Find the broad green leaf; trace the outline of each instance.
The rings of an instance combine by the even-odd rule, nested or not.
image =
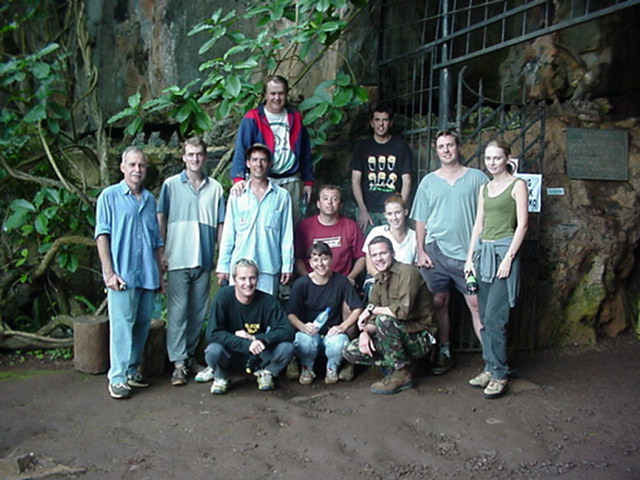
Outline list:
[[[140,104],[141,98],[141,94],[138,92],[133,95],[131,95],[128,99],[128,103],[130,107],[135,108],[139,106]]]
[[[298,107],[300,111],[305,111],[310,109],[316,106],[321,103],[324,103],[317,96],[313,96],[307,99],[306,99],[300,103]]]
[[[59,44],[55,43],[52,43],[46,46],[34,55],[33,58],[38,59],[51,53],[59,48]]]
[[[10,215],[7,219],[4,224],[4,230],[10,231],[21,227],[28,220],[29,216],[28,212],[24,210],[20,210],[22,211],[17,211]]]
[[[335,83],[338,85],[343,87],[351,84],[351,76],[343,72],[339,72],[336,77]]]
[[[333,98],[333,107],[343,107],[347,105],[351,101],[353,97],[353,90],[340,90]]]
[[[239,95],[242,86],[239,77],[235,75],[232,75],[227,78],[227,81],[225,87],[225,92],[229,98],[234,98]]]
[[[355,92],[358,99],[363,103],[365,103],[369,101],[369,97],[368,92],[364,87],[358,86],[355,88]]]
[[[131,116],[136,114],[135,110],[131,108],[128,108],[114,115],[108,119],[108,124],[111,124],[123,118]]]
[[[218,119],[222,119],[227,117],[229,113],[230,107],[230,100],[226,97],[220,104],[216,112],[216,116]]]
[[[49,219],[44,215],[38,215],[35,220],[34,225],[37,232],[42,235],[49,233],[48,230]]]
[[[42,62],[38,62],[33,65],[32,70],[33,75],[37,78],[41,80],[49,76],[51,72],[51,68],[49,64]]]
[[[339,124],[342,120],[343,116],[343,111],[338,109],[333,109],[329,110],[329,122],[335,125]]]
[[[36,123],[45,119],[46,117],[46,110],[44,104],[38,104],[31,110],[26,114],[24,118],[24,122],[29,123]]]
[[[35,212],[36,210],[35,206],[30,202],[24,199],[14,199],[10,205],[10,209],[15,212],[24,211]]]
[[[132,122],[126,127],[125,132],[126,135],[135,136],[138,132],[142,130],[143,124],[143,122],[141,118],[137,117],[138,118],[134,118]]]
[[[319,105],[312,110],[307,114],[305,115],[303,124],[308,125],[314,122],[325,114],[328,108],[328,105],[323,103]]]
[[[186,103],[184,104],[178,108],[174,115],[177,121],[182,124],[182,123],[186,121],[189,116],[191,112],[191,110],[190,106]]]
[[[66,267],[69,272],[73,273],[77,271],[79,264],[78,258],[76,254],[74,253],[70,253],[68,257],[68,259]]]
[[[46,120],[47,130],[54,135],[57,135],[60,131],[60,126],[58,120],[54,118],[47,118]]]

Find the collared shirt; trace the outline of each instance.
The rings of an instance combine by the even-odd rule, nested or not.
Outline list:
[[[370,294],[370,301],[374,306],[388,307],[396,319],[402,322],[407,333],[413,333],[426,330],[434,336],[437,328],[434,322],[432,298],[424,280],[417,269],[413,266],[394,261],[388,272],[379,272],[375,278],[375,283]],[[373,323],[374,315],[368,319]]]
[[[228,201],[216,272],[231,273],[232,266],[241,258],[253,259],[259,266],[260,273],[275,275],[282,273],[291,273],[293,269],[293,224],[291,208],[291,197],[287,191],[269,181],[269,185],[260,201],[251,190],[251,181],[247,181],[244,191],[240,196],[231,196]]]
[[[142,188],[140,201],[131,192],[126,183],[123,179],[120,183],[105,188],[98,198],[96,216],[95,238],[101,235],[110,235],[110,249],[114,272],[124,280],[128,288],[141,288],[153,290],[159,288],[159,270],[155,255],[155,250],[163,246],[159,231],[156,214],[156,203],[150,192]]]
[[[180,174],[167,178],[163,184],[159,197],[157,211],[165,215],[167,228],[165,254],[168,260],[170,270],[199,267],[210,272],[213,268],[213,259],[218,225],[224,221],[225,211],[225,205],[222,188],[219,182],[205,175],[199,189],[195,189],[189,181],[185,169]]]

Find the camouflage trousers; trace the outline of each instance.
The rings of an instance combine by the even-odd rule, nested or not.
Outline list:
[[[360,351],[358,338],[351,341],[343,351],[343,358],[351,363],[384,367],[395,369],[401,369],[411,364],[413,360],[425,357],[429,354],[435,341],[431,335],[426,331],[411,333],[406,332],[401,322],[393,317],[385,315],[377,315],[375,319],[376,332],[373,336],[375,351],[373,356],[366,355]]]

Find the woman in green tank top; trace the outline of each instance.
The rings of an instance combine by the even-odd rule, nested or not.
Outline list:
[[[492,179],[480,188],[477,213],[465,266],[465,275],[478,277],[478,299],[480,318],[482,324],[481,335],[485,367],[481,373],[469,381],[469,385],[475,388],[483,388],[485,398],[492,399],[502,397],[508,391],[506,347],[506,327],[509,317],[509,309],[515,306],[519,283],[519,251],[527,231],[528,215],[528,194],[525,182],[512,174],[512,167],[509,163],[510,149],[506,143],[492,140],[485,149],[485,165]]]

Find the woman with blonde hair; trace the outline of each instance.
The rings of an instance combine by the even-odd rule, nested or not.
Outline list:
[[[485,149],[485,165],[492,179],[480,188],[477,213],[465,266],[465,275],[477,277],[479,310],[482,327],[480,331],[485,364],[484,371],[469,381],[470,386],[484,389],[484,398],[491,399],[502,397],[508,391],[506,348],[506,325],[508,321],[510,308],[515,306],[519,285],[519,251],[525,237],[528,226],[528,192],[525,182],[512,174],[512,166],[509,162],[511,149],[505,142],[491,141]]]

